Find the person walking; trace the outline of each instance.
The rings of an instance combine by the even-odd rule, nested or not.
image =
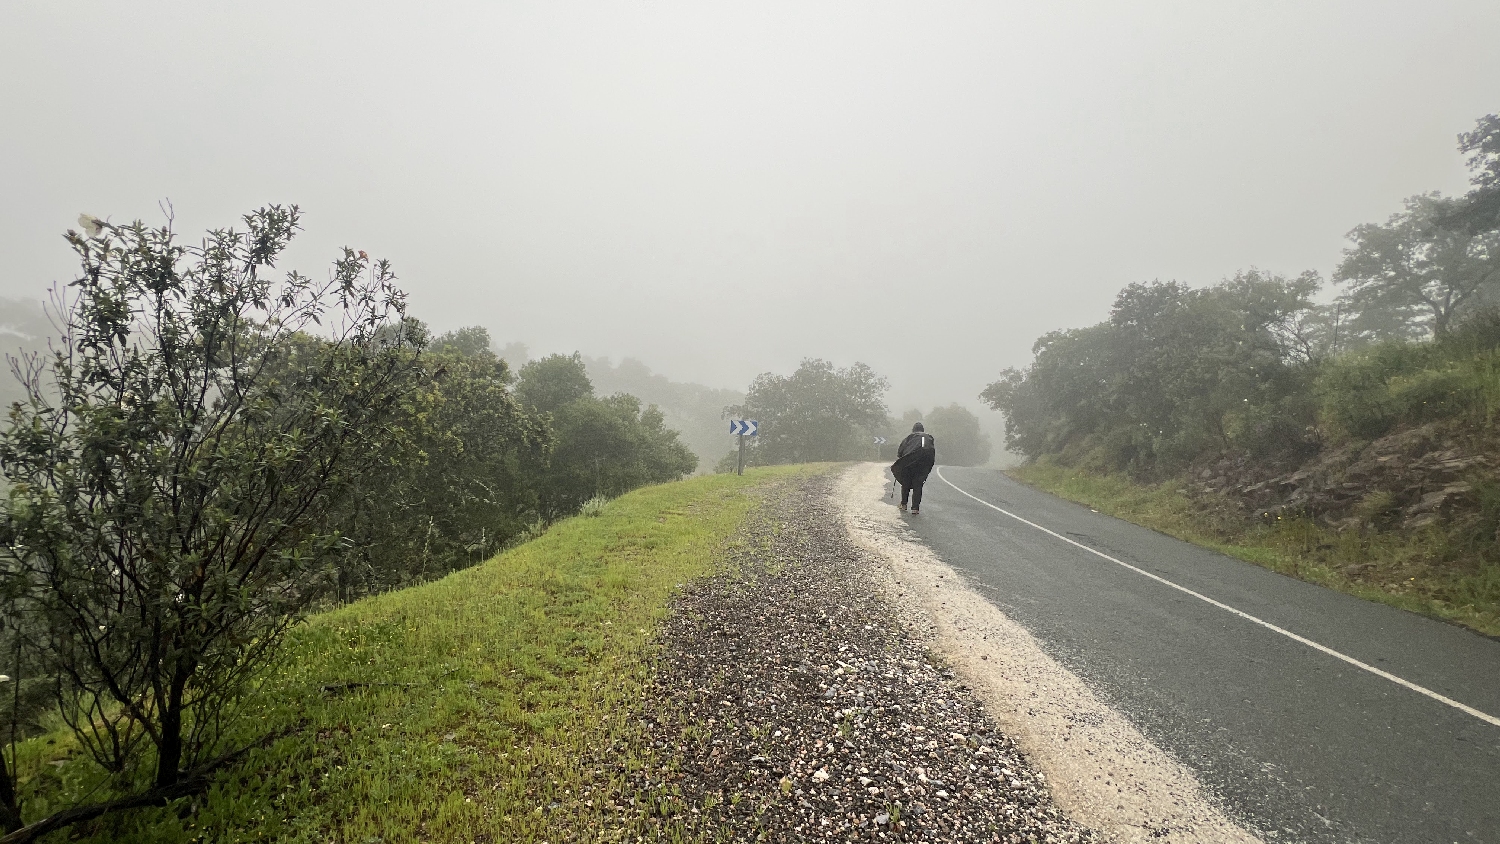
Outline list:
[[[914,516],[920,513],[923,486],[935,463],[935,438],[926,433],[922,422],[916,422],[910,434],[898,445],[896,462],[890,467],[894,477],[901,486],[902,492],[899,508],[906,512],[910,501],[910,511]]]

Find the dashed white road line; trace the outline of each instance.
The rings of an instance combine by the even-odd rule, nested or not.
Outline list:
[[[1500,718],[1481,711],[1371,665],[1188,588],[1106,554],[988,502],[962,489],[946,478],[939,467],[935,473],[945,483],[963,495],[1004,515],[1085,551],[1171,588],[1179,591],[1346,663],[1451,707],[1492,725],[1500,726]]]

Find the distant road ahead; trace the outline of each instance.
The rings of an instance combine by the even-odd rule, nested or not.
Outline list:
[[[944,468],[926,486],[923,513],[907,523],[949,563],[1147,735],[1193,769],[1229,811],[1272,842],[1500,842],[1500,685],[1500,641],[1288,578],[1098,513],[1017,483],[995,470]]]

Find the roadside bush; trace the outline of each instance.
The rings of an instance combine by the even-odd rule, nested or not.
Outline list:
[[[1494,344],[1496,331],[1487,321],[1461,327],[1439,342],[1390,341],[1326,362],[1314,383],[1320,415],[1336,439],[1373,439],[1390,432],[1398,425],[1448,420],[1480,428],[1493,427],[1500,412],[1500,351]]]
[[[1254,458],[1269,462],[1277,462],[1293,459],[1303,459],[1317,452],[1320,445],[1316,428],[1317,404],[1310,390],[1302,389],[1271,401],[1257,402],[1243,402],[1243,408],[1226,413],[1224,422],[1228,439],[1235,448]]]
[[[511,392],[509,367],[491,351],[487,331],[476,326],[435,338],[426,352],[413,358],[381,462],[368,470],[334,518],[346,548],[338,569],[337,600],[343,601],[428,580],[483,561],[518,536],[538,517],[537,466],[544,466],[554,438],[543,417],[523,409]],[[420,325],[412,332],[426,334]]]
[[[1401,409],[1388,387],[1393,378],[1419,370],[1428,357],[1428,348],[1400,341],[1390,341],[1351,354],[1328,363],[1319,374],[1315,386],[1322,416],[1335,439],[1372,439],[1387,433],[1400,418]]]
[[[223,728],[242,702],[249,678],[273,659],[284,634],[327,589],[340,542],[329,517],[365,469],[379,462],[410,358],[401,333],[405,305],[389,265],[346,249],[325,281],[294,273],[272,282],[271,267],[299,229],[297,208],[272,206],[245,216],[245,229],[215,229],[197,247],[179,244],[171,227],[117,226],[84,216],[84,231],[66,234],[81,266],[63,301],[62,340],[51,355],[31,357],[20,366],[27,398],[11,407],[10,424],[0,436],[0,466],[10,486],[0,514],[0,614],[45,677],[56,680],[58,708],[85,754],[125,783],[162,793],[222,755]],[[0,804],[0,827],[19,827],[19,807]],[[0,765],[0,796],[9,791],[8,765]]]
[[[1440,370],[1427,369],[1393,378],[1388,386],[1399,420],[1415,424],[1444,419],[1464,419],[1468,421],[1478,412],[1482,421],[1483,395],[1482,385],[1475,383],[1471,367],[1448,367]]]

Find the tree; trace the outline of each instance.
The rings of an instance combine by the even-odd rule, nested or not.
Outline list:
[[[1445,226],[1455,227],[1474,235],[1500,229],[1500,115],[1490,114],[1478,120],[1475,129],[1459,136],[1459,151],[1469,154],[1468,165],[1472,173],[1471,180],[1474,188],[1454,206],[1451,212],[1442,222]]]
[[[542,513],[545,518],[557,518],[576,513],[585,501],[596,497],[611,498],[643,485],[677,480],[695,471],[698,458],[678,441],[676,432],[666,428],[661,412],[653,405],[642,409],[639,400],[625,393],[600,399],[592,396],[579,399],[561,409],[553,416],[557,442],[546,472],[539,480]]]
[[[939,446],[938,456],[940,464],[956,466],[978,466],[989,462],[992,448],[989,438],[981,431],[978,417],[960,405],[954,403],[944,407],[934,408],[923,421],[925,429],[937,439]]]
[[[517,395],[523,404],[543,413],[553,413],[579,399],[593,395],[593,387],[580,354],[576,352],[570,356],[554,354],[525,364],[520,368]]]
[[[153,787],[164,790],[211,756],[249,678],[274,655],[283,634],[316,597],[327,592],[340,541],[326,519],[363,469],[379,459],[389,417],[412,358],[398,333],[376,343],[382,330],[401,323],[405,302],[388,264],[346,249],[325,282],[292,272],[273,282],[275,261],[299,228],[297,207],[269,206],[244,217],[245,230],[215,229],[197,247],[179,244],[170,226],[113,225],[85,216],[85,233],[67,232],[82,269],[63,297],[63,336],[56,353],[17,362],[28,392],[0,439],[0,468],[11,485],[0,516],[0,591],[12,598],[6,617],[22,616],[25,644],[60,682],[60,711],[84,749],[109,770],[128,774],[143,764],[143,748],[154,749]]]
[[[764,373],[753,380],[743,404],[726,408],[726,413],[761,421],[760,431],[747,451],[747,461],[760,465],[852,459],[869,456],[868,432],[884,428],[888,411],[882,399],[889,383],[861,362],[840,370],[828,361],[806,358],[790,377]]]
[[[415,583],[488,558],[539,518],[540,499],[531,471],[552,448],[553,436],[544,418],[525,410],[509,388],[514,379],[505,362],[494,355],[486,329],[472,326],[437,337],[412,364],[379,466],[370,467],[333,517],[346,549],[339,566],[338,598],[342,600]],[[425,335],[419,326],[409,333]]]
[[[1357,227],[1349,235],[1352,242],[1335,274],[1335,280],[1348,286],[1350,302],[1365,323],[1381,320],[1391,321],[1410,332],[1444,336],[1459,315],[1488,300],[1496,299],[1500,282],[1500,231],[1475,233],[1447,223],[1456,208],[1456,202],[1434,193],[1409,198],[1404,212],[1395,215],[1384,225],[1367,224]]]
[[[1323,342],[1308,316],[1318,281],[1314,274],[1288,279],[1251,270],[1204,290],[1173,282],[1130,285],[1119,293],[1109,321],[1087,328],[1049,333],[1035,343],[1033,364],[1025,370],[1006,370],[980,397],[1006,415],[1007,447],[1033,457],[1048,453],[1089,452],[1106,467],[1155,474],[1207,451],[1228,448],[1249,436],[1263,446],[1297,447],[1305,411],[1284,403],[1300,386],[1298,365],[1323,353]]]
[[[491,339],[487,330],[480,326],[469,326],[452,331],[435,338],[430,345],[430,351],[449,353],[468,358],[481,358],[487,355],[494,359]]]
[[[718,389],[695,383],[672,381],[662,375],[653,373],[643,362],[626,357],[616,367],[606,358],[592,358],[584,357],[589,377],[600,395],[622,392],[638,397],[643,403],[656,405],[662,411],[666,424],[679,432],[681,441],[697,455],[701,465],[706,461],[710,466],[722,456],[725,445],[729,440],[723,414],[724,407],[744,401],[743,393],[726,389]]]
[[[576,513],[583,503],[594,497],[614,497],[642,485],[679,479],[695,470],[698,458],[678,440],[677,432],[666,428],[662,412],[653,405],[643,408],[638,398],[622,393],[597,399],[580,354],[553,355],[522,366],[516,395],[532,409],[548,417],[556,442],[545,464],[533,469],[543,519],[553,519]]]
[[[1006,416],[1006,449],[1031,457],[1060,452],[1071,445],[1079,444],[1105,428],[1111,421],[1125,418],[1115,406],[1117,369],[1123,358],[1117,351],[1119,337],[1110,322],[1085,328],[1050,332],[1033,343],[1033,363],[1025,369],[1008,368],[982,391],[979,398]]]

